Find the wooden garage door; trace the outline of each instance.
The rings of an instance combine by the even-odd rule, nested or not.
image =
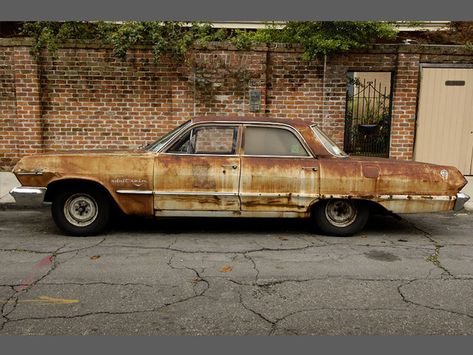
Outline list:
[[[473,69],[455,68],[422,68],[415,148],[415,160],[426,162],[456,166],[464,175],[472,175],[473,153]]]

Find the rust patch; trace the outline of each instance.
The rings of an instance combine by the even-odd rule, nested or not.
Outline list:
[[[363,175],[367,178],[378,178],[379,174],[379,169],[377,166],[371,165],[363,165]]]
[[[205,165],[192,165],[192,184],[193,188],[200,189],[216,189],[216,183],[215,178],[211,175],[210,170],[210,164],[208,163]]]

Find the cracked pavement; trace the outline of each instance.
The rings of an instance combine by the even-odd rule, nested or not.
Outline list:
[[[298,220],[178,219],[147,220],[122,217],[112,229],[102,236],[83,238],[63,236],[54,226],[47,208],[36,210],[0,210],[0,335],[100,335],[155,335],[348,335],[363,334],[390,335],[473,334],[473,214],[459,213],[375,216],[371,218],[365,231],[351,238],[334,238],[313,234],[309,221]]]

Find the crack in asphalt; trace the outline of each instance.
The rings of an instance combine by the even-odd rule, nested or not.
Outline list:
[[[88,312],[80,314],[67,316],[55,316],[33,317],[26,317],[13,319],[9,319],[1,325],[0,331],[2,331],[7,323],[18,322],[32,320],[62,319],[73,319],[96,315],[115,315],[138,314],[143,313],[158,312],[165,308],[194,299],[200,297],[204,297],[205,292],[207,291],[210,286],[209,282],[205,279],[201,279],[202,282],[206,283],[207,287],[202,292],[198,293],[194,293],[194,295],[182,298],[172,302],[166,302],[159,306],[147,309],[130,311],[102,311]],[[199,274],[195,269],[190,268],[186,268],[196,273],[197,277],[201,278]],[[180,267],[175,269],[181,269]]]
[[[32,281],[25,285],[16,285],[19,286],[26,286],[20,290],[18,290],[12,285],[12,293],[2,304],[0,308],[0,313],[3,320],[2,324],[0,324],[0,331],[2,331],[7,324],[12,321],[9,317],[10,314],[15,311],[18,305],[18,300],[20,295],[25,294],[31,289],[51,274],[60,264],[57,258],[60,255],[71,253],[76,253],[76,255],[81,251],[87,249],[93,248],[99,245],[105,241],[107,237],[104,237],[97,243],[85,247],[68,250],[61,252],[61,248],[62,249],[66,248],[70,244],[65,244],[53,251],[48,253],[50,255],[50,259],[51,263],[49,269],[42,275],[38,278]],[[11,303],[11,307],[9,311],[6,311],[6,309]],[[43,253],[37,253],[40,254],[45,254]]]
[[[104,242],[106,241],[107,237],[103,237],[100,241],[92,245],[89,245],[84,247],[67,250],[57,253],[57,255],[59,255],[71,253],[75,252],[79,253],[81,251],[89,249],[96,247],[100,245]]]
[[[395,278],[362,278],[358,277],[336,276],[330,276],[326,275],[328,276],[324,276],[302,279],[283,279],[271,281],[261,282],[244,282],[235,280],[230,278],[224,280],[228,281],[240,286],[266,287],[284,284],[285,283],[301,283],[313,281],[334,280],[364,281],[367,282],[396,282],[409,280],[411,279]],[[435,278],[417,278],[417,280],[435,280]]]
[[[420,232],[427,239],[434,245],[434,253],[427,257],[425,261],[430,262],[438,268],[445,274],[452,279],[456,277],[444,266],[443,266],[440,260],[440,249],[445,246],[438,241],[434,239],[431,233],[419,227],[410,221],[401,217],[399,218],[406,223],[414,229]]]
[[[298,314],[307,312],[324,311],[330,310],[331,311],[404,311],[403,309],[390,307],[314,307],[310,308],[294,311],[282,317],[277,318],[275,322],[274,330],[271,335],[276,331],[280,323],[288,318]],[[293,328],[291,331],[295,331]]]
[[[0,330],[1,332],[4,328],[11,320],[9,317],[10,314],[15,311],[15,310],[18,305],[18,299],[20,295],[26,293],[39,282],[45,278],[57,267],[58,263],[56,259],[58,253],[65,245],[57,249],[51,254],[50,259],[51,263],[49,268],[43,275],[27,284],[20,286],[26,286],[20,290],[14,288],[12,293],[5,301],[2,305],[0,309],[0,313],[4,321],[0,326]],[[6,310],[7,306],[11,304],[11,306],[9,311]]]
[[[66,250],[62,252],[58,252],[54,250],[44,251],[28,249],[20,248],[0,248],[0,252],[20,252],[38,254],[42,255],[47,254],[51,254],[55,253],[55,255],[59,255],[76,252],[80,252],[80,251],[96,247],[103,243],[106,239],[106,237],[104,237],[98,242],[92,245],[87,246],[79,248],[72,249],[70,250]],[[59,248],[59,249],[63,249],[68,245],[66,244]]]
[[[425,308],[432,310],[447,312],[453,314],[467,317],[473,319],[473,315],[467,313],[451,310],[445,308],[428,305],[408,299],[408,297],[402,292],[402,288],[407,286],[413,283],[414,282],[421,280],[419,279],[412,279],[407,282],[403,283],[402,283],[397,287],[397,291],[401,297],[402,301],[409,305],[413,305]]]
[[[273,335],[277,330],[280,323],[288,318],[300,313],[309,312],[319,311],[323,310],[346,311],[385,311],[389,310],[396,311],[403,311],[403,309],[390,307],[328,307],[313,307],[296,311],[290,312],[281,317],[277,317],[273,319],[266,316],[261,312],[254,309],[248,305],[243,301],[243,297],[241,292],[239,289],[238,293],[239,297],[239,302],[243,307],[245,309],[249,311],[270,325],[270,328],[267,335]],[[297,334],[296,330],[292,329],[291,332]]]
[[[133,249],[156,250],[165,250],[187,254],[241,254],[257,252],[266,251],[290,251],[305,250],[311,248],[321,247],[325,247],[325,245],[319,245],[321,246],[313,245],[307,245],[303,247],[289,248],[274,248],[262,247],[258,248],[239,251],[221,251],[199,250],[190,250],[180,249],[173,247],[168,247],[156,246],[152,247],[132,245],[115,244],[107,245],[107,247],[129,248]]]
[[[254,271],[256,272],[254,280],[254,283],[256,283],[258,282],[259,272],[260,274],[259,268],[258,270],[255,260],[248,254],[250,253],[244,253],[243,255],[245,259],[249,260],[252,263]]]
[[[171,269],[176,270],[189,270],[193,272],[196,276],[192,281],[193,283],[193,289],[196,296],[202,296],[208,291],[210,287],[210,283],[207,279],[203,278],[199,272],[194,268],[189,267],[185,265],[182,268],[180,267],[173,266],[172,263],[174,256],[172,254],[167,262],[167,264]],[[196,292],[195,287],[201,282],[202,282],[207,286],[200,293]]]
[[[41,285],[54,286],[66,286],[70,285],[85,286],[96,285],[117,286],[142,286],[152,288],[153,288],[159,285],[155,285],[143,283],[137,283],[133,282],[119,283],[100,281],[94,281],[90,282],[42,282]]]
[[[268,334],[269,335],[271,335],[274,331],[276,326],[276,322],[271,320],[263,315],[263,314],[255,310],[248,306],[243,302],[243,298],[240,290],[238,290],[239,302],[242,306],[245,309],[264,321],[270,324],[270,328]]]
[[[45,254],[50,254],[53,252],[51,251],[45,251],[31,250],[19,248],[10,248],[12,249],[6,248],[0,248],[0,252],[18,252],[31,253],[44,255]]]
[[[126,311],[102,311],[88,312],[80,314],[68,316],[55,316],[33,317],[27,317],[12,319],[7,317],[14,309],[14,308],[4,317],[2,306],[2,317],[5,321],[0,326],[0,331],[2,331],[6,325],[12,322],[17,322],[29,320],[65,319],[70,319],[81,318],[94,315],[116,315],[135,314],[151,312],[157,312],[167,307],[182,303],[198,297],[203,297],[210,287],[210,284],[208,280],[203,278],[197,270],[193,268],[185,266],[183,268],[179,268],[172,265],[173,256],[172,255],[167,263],[171,269],[189,270],[195,273],[196,277],[193,281],[196,281],[193,287],[194,295],[182,298],[172,302],[166,302],[160,306],[142,310]],[[90,283],[41,283],[44,284],[54,285],[61,284],[77,284],[81,285],[100,284],[125,285],[143,285],[151,287],[154,287],[148,284],[132,283],[117,284],[102,282],[94,282]],[[195,286],[202,282],[207,286],[202,291],[198,292],[196,291]],[[34,286],[41,280],[50,274],[53,270],[49,270],[43,277],[34,282]],[[15,302],[14,307],[18,304],[18,297],[16,297],[14,301]],[[10,299],[4,304],[7,304],[12,301]]]

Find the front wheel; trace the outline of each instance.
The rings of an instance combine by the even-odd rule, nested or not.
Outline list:
[[[68,235],[79,236],[86,236],[99,234],[107,225],[110,218],[110,204],[108,199],[103,192],[96,188],[92,187],[85,187],[72,190],[59,191],[54,198],[51,209],[53,218],[57,226]]]
[[[369,216],[369,210],[363,202],[354,200],[344,199],[331,199],[319,202],[314,207],[312,215],[316,224],[322,232],[328,235],[339,236],[350,236],[362,230],[366,224]]]

